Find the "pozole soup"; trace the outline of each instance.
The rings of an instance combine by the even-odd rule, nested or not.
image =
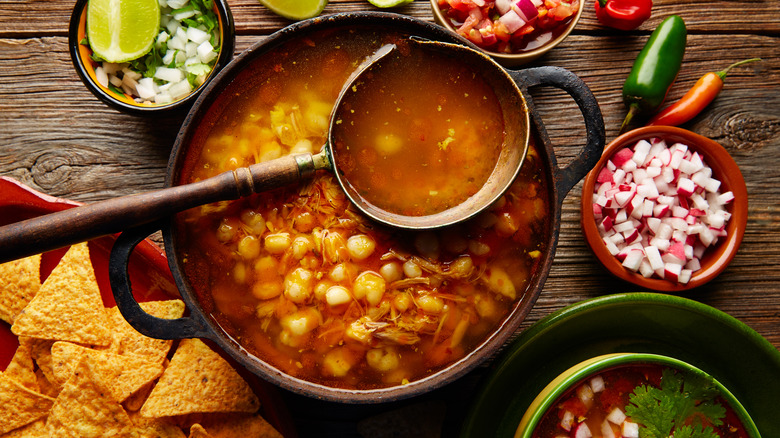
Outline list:
[[[364,217],[350,204],[332,174],[324,171],[308,182],[234,201],[208,205],[179,215],[176,225],[179,259],[203,309],[247,351],[289,375],[331,387],[365,389],[394,386],[424,378],[461,359],[493,332],[535,283],[551,235],[550,198],[544,160],[532,144],[520,174],[509,191],[486,212],[469,222],[435,231],[413,232],[384,228]],[[344,83],[361,60],[385,43],[401,44],[409,36],[379,27],[354,27],[314,32],[276,47],[241,72],[235,82],[226,88],[197,129],[178,183],[189,183],[238,167],[293,153],[317,151],[325,143],[332,107]],[[358,155],[359,164],[368,166],[370,158]]]
[[[361,75],[351,88],[346,89],[334,116],[332,139],[337,171],[342,173],[353,191],[369,203],[383,210],[406,216],[418,216],[435,214],[460,204],[479,191],[494,170],[504,143],[504,119],[499,101],[491,86],[473,65],[458,62],[452,55],[438,50],[425,50],[420,45],[402,43],[402,49],[396,50]]]
[[[536,438],[583,437],[608,438],[671,437],[675,436],[721,438],[745,438],[749,436],[737,415],[720,393],[713,381],[702,376],[658,364],[632,364],[607,369],[589,377],[561,396],[544,415],[531,437]]]

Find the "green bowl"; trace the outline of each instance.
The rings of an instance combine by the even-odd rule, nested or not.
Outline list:
[[[728,388],[747,410],[763,437],[780,437],[780,423],[777,419],[777,404],[780,392],[780,351],[759,334],[737,319],[715,308],[687,298],[657,293],[624,293],[604,296],[577,303],[549,315],[521,333],[494,362],[474,397],[460,426],[460,437],[513,437],[523,415],[532,401],[548,383],[565,370],[585,360],[602,354],[634,352],[666,355],[686,362],[708,373]]]
[[[624,365],[649,364],[664,365],[690,374],[697,375],[713,382],[723,398],[736,414],[750,438],[761,438],[754,422],[743,406],[729,390],[706,372],[685,362],[668,356],[645,353],[612,353],[594,357],[581,362],[569,368],[554,379],[541,391],[531,403],[522,418],[515,433],[515,438],[530,438],[547,411],[554,406],[560,398],[586,379],[605,370]]]

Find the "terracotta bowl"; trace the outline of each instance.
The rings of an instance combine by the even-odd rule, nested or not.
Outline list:
[[[206,81],[185,97],[167,104],[141,103],[136,102],[130,95],[117,93],[98,83],[94,69],[99,65],[91,58],[92,52],[89,46],[81,44],[86,34],[85,28],[87,12],[87,0],[77,0],[71,18],[69,28],[69,50],[74,67],[87,88],[99,99],[110,106],[120,111],[136,115],[150,116],[164,114],[184,113],[189,109],[197,98],[201,91],[232,58],[235,44],[235,32],[233,18],[227,2],[223,0],[214,0],[213,6],[219,21],[220,35],[220,51],[214,66]]]
[[[562,32],[549,41],[534,49],[516,53],[507,54],[483,49],[476,45],[471,45],[485,52],[499,63],[507,67],[516,67],[530,62],[542,56],[557,46],[572,32],[580,18],[584,9],[585,1],[580,0],[578,10]],[[450,31],[457,34],[457,30],[450,19],[444,13],[439,6],[439,0],[430,0],[432,11],[436,22]]]
[[[748,195],[744,180],[738,166],[726,150],[717,142],[687,130],[668,126],[649,126],[630,131],[620,136],[607,145],[601,159],[584,180],[581,201],[581,224],[584,235],[590,247],[597,258],[609,272],[617,277],[646,289],[664,292],[682,291],[698,287],[712,280],[724,270],[734,257],[742,240],[746,227],[748,211]],[[657,278],[647,278],[622,266],[621,262],[609,252],[600,235],[593,212],[594,192],[597,176],[608,160],[620,149],[633,146],[638,140],[662,137],[670,145],[675,142],[686,144],[690,150],[698,151],[713,171],[712,177],[721,181],[720,193],[730,191],[736,196],[728,208],[732,215],[726,226],[727,236],[719,240],[714,246],[707,249],[701,260],[701,269],[693,273],[689,282],[685,284]]]
[[[720,396],[728,405],[744,428],[749,438],[761,438],[758,430],[748,412],[732,393],[720,382],[702,370],[692,365],[672,357],[662,355],[646,353],[613,353],[594,357],[576,364],[560,374],[547,385],[536,397],[526,411],[515,433],[515,438],[529,438],[543,419],[546,413],[560,403],[563,397],[567,397],[577,386],[602,372],[616,368],[635,365],[659,365],[671,368],[689,375],[697,376],[711,382],[718,391]]]

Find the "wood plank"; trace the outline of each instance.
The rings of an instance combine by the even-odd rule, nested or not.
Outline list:
[[[780,30],[780,1],[742,1],[718,0],[714,1],[702,0],[687,1],[682,9],[678,0],[658,0],[654,2],[652,17],[635,32],[616,31],[601,26],[595,17],[593,5],[587,0],[584,11],[575,33],[590,33],[595,32],[625,36],[635,33],[647,33],[653,30],[662,19],[676,13],[684,18],[691,33],[738,33],[777,34]],[[73,1],[51,1],[15,0],[4,1],[0,13],[0,38],[21,38],[33,36],[66,36],[73,9]],[[236,34],[269,34],[291,23],[291,21],[274,15],[255,0],[228,0],[236,25]],[[331,0],[322,14],[364,11],[381,11],[364,0]],[[417,0],[408,5],[387,10],[391,12],[405,14],[425,20],[434,20],[428,0]],[[749,11],[749,23],[745,22],[745,11]]]

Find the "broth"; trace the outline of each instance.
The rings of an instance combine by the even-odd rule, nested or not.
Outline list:
[[[580,427],[587,428],[591,435],[581,431],[582,436],[591,436],[598,438],[633,436],[631,430],[638,431],[645,427],[643,418],[632,418],[630,405],[633,400],[644,407],[658,405],[656,411],[664,410],[665,414],[654,414],[653,421],[665,417],[674,418],[676,404],[668,403],[669,395],[676,392],[683,398],[699,397],[694,404],[702,409],[693,408],[680,424],[675,423],[675,427],[698,425],[709,428],[720,438],[748,438],[747,433],[733,410],[713,386],[704,395],[702,390],[703,381],[696,376],[658,364],[631,364],[606,370],[589,377],[559,398],[545,414],[533,433],[532,438],[553,438],[575,436],[575,430]],[[654,398],[650,405],[633,397],[643,391],[637,388],[663,388],[666,380],[677,378],[684,383],[685,395],[667,381],[662,402]],[[627,422],[639,427],[626,426]],[[705,406],[719,405],[715,409]],[[663,421],[657,424],[671,424]]]
[[[514,186],[487,211],[472,221],[432,232],[410,232],[384,228],[362,215],[349,202],[332,174],[322,171],[309,182],[233,201],[208,205],[179,214],[175,222],[178,257],[204,311],[249,352],[287,374],[332,387],[367,389],[393,386],[421,379],[459,360],[485,340],[533,284],[551,235],[548,182],[544,162],[532,143]],[[273,49],[240,73],[239,78],[225,89],[196,133],[178,182],[193,182],[231,169],[293,153],[313,152],[326,142],[330,112],[342,86],[361,60],[385,43],[400,43],[406,35],[374,26],[342,28],[313,33]]]
[[[438,50],[424,50],[416,44],[403,46],[365,72],[355,84],[345,92],[334,116],[334,130],[332,134],[336,167],[356,193],[369,203],[383,210],[406,216],[432,215],[461,204],[481,188],[495,168],[504,140],[503,114],[495,93],[479,72],[470,65],[462,64]]]

